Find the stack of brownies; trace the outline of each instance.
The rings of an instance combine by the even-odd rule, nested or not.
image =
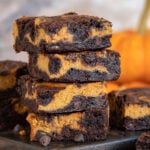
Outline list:
[[[23,98],[23,103],[32,109],[33,113],[29,113],[27,119],[31,128],[30,137],[31,141],[40,141],[43,145],[47,145],[50,141],[50,139],[55,141],[62,140],[73,140],[79,142],[84,141],[105,140],[107,135],[109,124],[109,109],[108,102],[106,99],[106,85],[105,81],[109,81],[118,79],[120,72],[120,67],[119,54],[113,51],[104,49],[111,46],[110,40],[112,32],[111,23],[102,18],[83,15],[79,15],[75,13],[69,13],[61,16],[49,17],[23,17],[16,20],[14,24],[14,34],[15,42],[14,47],[17,52],[26,51],[29,53],[29,60],[28,69],[30,76],[22,76],[19,83],[20,87],[20,91]]]

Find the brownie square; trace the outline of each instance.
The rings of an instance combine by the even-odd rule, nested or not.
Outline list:
[[[118,79],[120,74],[120,64],[119,55],[117,52],[109,50],[103,50],[99,51],[95,51],[91,52],[92,51],[80,52],[73,52],[62,54],[44,54],[40,53],[36,54],[29,54],[29,63],[28,70],[30,75],[34,78],[38,80],[50,81],[63,82],[94,82],[101,81],[99,82],[114,80]]]
[[[110,124],[112,127],[123,128],[127,130],[139,130],[150,129],[150,88],[130,88],[132,89],[128,89],[120,91],[114,91],[108,94],[108,97],[110,105]]]
[[[109,122],[108,115],[109,111],[108,106],[108,102],[106,99],[106,105],[100,108],[90,110],[90,111],[77,112],[64,114],[49,114],[51,115],[45,114],[38,114],[30,113],[27,117],[27,121],[29,122],[31,129],[30,136],[30,140],[33,141],[40,141],[43,137],[47,136],[53,141],[74,141],[79,142],[92,141],[105,140],[107,136],[108,132],[108,126]]]
[[[19,96],[16,89],[17,85],[17,79],[22,75],[27,74],[27,64],[23,62],[17,61],[6,60],[4,61],[0,61],[0,100],[16,97],[18,97]]]
[[[80,111],[89,110],[93,108],[101,108],[101,106],[105,105],[105,99],[106,87],[105,83],[98,82],[90,83],[61,83],[33,81],[29,76],[24,76],[19,80],[20,90],[20,95],[22,95],[22,103],[33,110],[34,112],[42,113],[40,112],[49,113],[67,113]]]
[[[38,52],[47,53],[57,53],[71,51],[75,51],[92,50],[103,49],[111,46],[110,40],[112,32],[111,23],[105,19],[86,15],[79,15],[75,13],[69,13],[63,15],[51,17],[41,16],[43,17],[22,17],[16,20],[13,25],[14,43],[14,47],[17,52],[24,51],[30,52],[33,53],[40,53]]]

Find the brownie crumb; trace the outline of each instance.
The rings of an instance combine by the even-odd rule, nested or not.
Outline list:
[[[20,124],[16,124],[18,125],[15,125],[14,130],[13,128],[14,133],[18,134],[20,131],[24,129]]]
[[[21,130],[20,132],[19,130],[19,135],[21,136],[25,136],[26,135],[26,131],[25,130]]]
[[[83,134],[79,134],[75,136],[74,139],[75,142],[84,142],[84,135]]]
[[[51,138],[49,136],[45,135],[43,135],[40,139],[39,141],[41,145],[45,146],[49,145],[50,141],[51,143]]]

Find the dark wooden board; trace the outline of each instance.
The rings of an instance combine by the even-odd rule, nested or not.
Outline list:
[[[45,147],[44,147],[39,144],[35,142],[30,142],[28,136],[19,136],[15,134],[10,131],[6,132],[0,132],[0,150],[30,150],[54,150],[131,150],[129,149],[134,150],[135,148],[135,142],[138,136],[141,132],[129,132],[114,130],[110,131],[110,132],[106,141],[96,142],[81,143],[69,142],[51,142],[49,146]]]

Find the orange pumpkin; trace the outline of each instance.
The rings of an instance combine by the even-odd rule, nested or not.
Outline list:
[[[144,70],[143,74],[141,78],[142,81],[149,82],[150,84],[150,30],[146,32],[144,40],[144,45],[143,43],[144,49]]]
[[[134,82],[126,83],[122,85],[121,84],[121,89],[133,88],[142,87],[150,87],[150,84],[144,82],[136,81]]]
[[[145,57],[144,52],[144,36],[143,36],[135,31],[133,30],[125,30],[125,31],[114,33],[111,40],[112,44],[111,50],[112,49],[113,49],[119,52],[121,56],[121,75],[118,81],[120,83],[125,83],[133,81],[137,81],[140,80],[143,75],[144,71],[144,61]]]
[[[130,88],[146,87],[150,87],[150,84],[144,82],[137,81],[133,82],[127,83],[120,85],[118,83],[112,82],[108,82],[107,85],[107,93],[108,93],[115,90],[122,90]]]
[[[112,46],[111,48],[116,50],[120,52],[121,58],[121,71],[122,69],[121,75],[118,81],[120,83],[125,83],[133,81],[143,81],[150,82],[150,36],[150,31],[145,29],[148,27],[146,26],[148,15],[149,17],[150,11],[150,0],[146,0],[145,2],[145,6],[141,15],[141,18],[139,23],[138,30],[128,30],[116,33],[114,33],[111,40],[112,44]]]
[[[113,82],[107,82],[107,93],[108,93],[115,90],[116,92],[116,90],[120,90],[120,87],[117,83]]]

